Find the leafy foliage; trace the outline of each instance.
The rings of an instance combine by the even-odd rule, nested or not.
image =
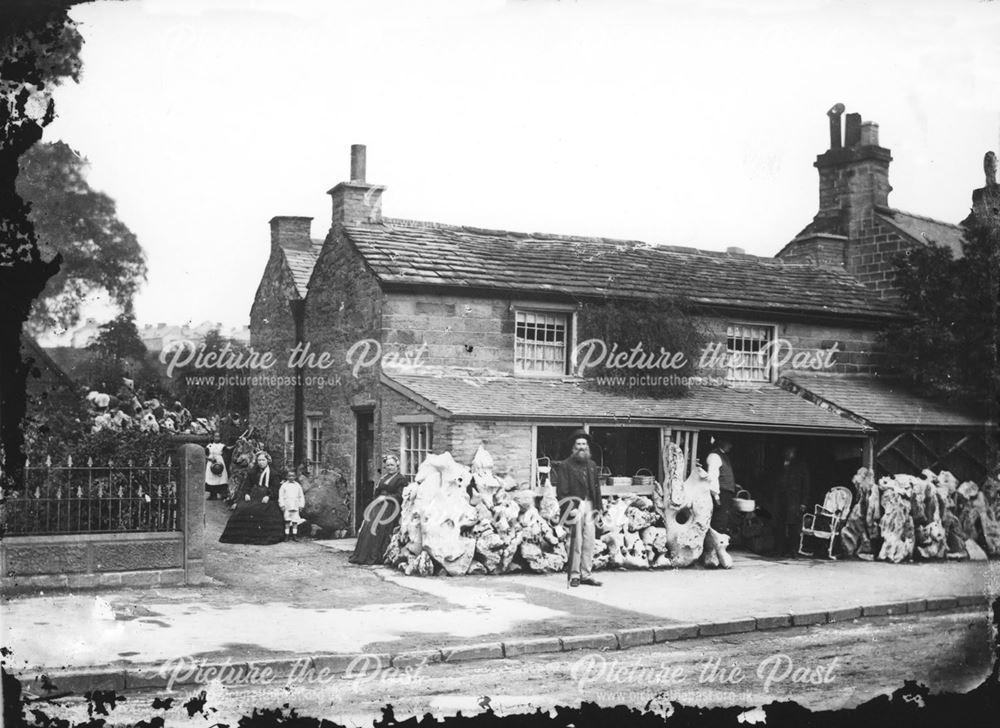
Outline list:
[[[656,385],[629,383],[629,377],[658,376],[678,378],[695,376],[697,358],[707,339],[706,333],[697,322],[694,307],[683,299],[659,297],[646,300],[609,300],[598,303],[584,303],[578,319],[580,331],[578,341],[596,338],[604,341],[609,352],[629,352],[641,344],[641,354],[648,355],[647,362],[654,362],[664,354],[683,353],[683,363],[675,368],[639,366],[625,367],[608,367],[608,356],[598,365],[583,372],[589,386],[596,386],[595,377],[608,377],[600,385],[601,389],[641,396],[664,398],[681,396],[687,392],[687,387],[679,383]]]
[[[147,361],[147,350],[139,335],[131,308],[127,307],[123,313],[101,326],[95,339],[87,348],[94,355],[83,369],[82,378],[91,388],[104,392],[115,393],[120,389],[124,377],[135,379],[137,373],[145,374],[141,379],[155,379],[155,373],[145,371],[150,367]],[[145,382],[137,382],[138,388],[143,391]]]
[[[61,140],[54,143],[37,143],[21,159],[17,187],[19,195],[30,203],[30,214],[43,254],[52,257],[57,251],[62,257],[61,269],[48,283],[32,309],[29,327],[36,332],[53,327],[70,328],[79,321],[81,305],[88,296],[104,290],[121,309],[130,306],[138,286],[145,280],[147,271],[144,254],[133,232],[117,218],[116,204],[107,194],[93,190],[86,181],[86,160]]]
[[[160,464],[172,447],[169,433],[142,431],[136,428],[119,431],[104,429],[94,432],[90,431],[90,421],[82,404],[77,410],[64,417],[47,417],[44,425],[33,424],[26,435],[26,450],[30,460],[36,464],[51,456],[54,464],[65,464],[67,456],[71,456],[75,464],[84,465],[89,457],[96,463],[104,465],[110,460],[122,466],[131,460],[137,465],[147,463],[151,456],[156,464]]]
[[[195,416],[207,416],[235,412],[245,419],[249,413],[249,385],[245,383],[229,384],[228,377],[236,377],[245,382],[245,376],[251,372],[246,368],[230,368],[225,366],[197,367],[192,363],[178,370],[177,390],[178,398]],[[238,357],[245,357],[248,347],[240,341],[222,336],[219,330],[213,329],[206,333],[203,343],[204,353],[232,352],[232,360],[236,361]],[[223,378],[227,378],[226,384],[218,385]]]
[[[26,381],[28,367],[20,356],[21,334],[34,300],[44,289],[47,281],[58,272],[62,256],[46,259],[41,254],[27,204],[17,193],[15,184],[18,174],[20,157],[41,138],[43,128],[54,119],[55,107],[51,96],[54,88],[66,78],[78,80],[81,64],[79,55],[83,40],[74,22],[68,15],[68,3],[42,0],[38,2],[7,2],[0,6],[0,311],[0,379],[4,386],[4,401],[0,413],[0,434],[5,462],[4,486],[19,487],[24,456],[24,436],[21,428],[26,409]]]
[[[1000,238],[996,224],[976,222],[967,227],[962,258],[954,259],[950,250],[934,246],[916,248],[896,261],[897,279],[905,308],[911,315],[908,319],[887,329],[881,337],[887,352],[887,364],[913,385],[935,394],[979,402],[1000,391],[1000,373],[997,360],[999,311],[998,288],[1000,281]]]

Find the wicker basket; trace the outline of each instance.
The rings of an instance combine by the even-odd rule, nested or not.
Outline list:
[[[633,482],[633,478],[629,477],[614,476],[609,478],[609,485],[612,487],[625,487],[632,486]]]
[[[749,492],[744,489],[739,489],[734,497],[733,504],[737,511],[746,513],[753,512],[756,507],[756,503]]]
[[[602,487],[609,486],[612,475],[610,468],[606,466],[602,466],[599,473],[599,483]]]
[[[635,486],[648,487],[653,485],[654,481],[654,477],[650,470],[645,468],[640,468],[632,478],[631,484]]]

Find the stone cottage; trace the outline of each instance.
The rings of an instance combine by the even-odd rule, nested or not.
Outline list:
[[[877,335],[887,322],[901,315],[889,290],[867,261],[890,234],[912,243],[917,218],[886,208],[888,151],[879,147],[872,128],[848,118],[848,144],[820,155],[820,212],[814,221],[774,258],[618,240],[492,230],[391,218],[381,212],[384,187],[366,182],[365,148],[353,146],[350,179],[331,188],[332,220],[324,241],[311,238],[311,218],[277,216],[271,220],[271,252],[251,310],[251,347],[274,353],[282,380],[251,387],[250,419],[274,441],[284,442],[289,459],[342,473],[357,524],[384,454],[399,453],[404,473],[412,474],[428,451],[447,451],[467,463],[481,443],[494,455],[498,471],[532,483],[538,457],[562,458],[567,433],[586,427],[598,442],[597,456],[614,475],[631,475],[643,468],[659,475],[664,442],[675,441],[702,463],[712,438],[724,433],[735,445],[734,462],[739,483],[768,499],[774,496],[774,477],[784,445],[796,444],[819,476],[816,497],[832,485],[845,485],[860,464],[883,465],[910,433],[927,447],[917,455],[904,447],[905,469],[947,466],[971,478],[983,464],[983,421],[920,399],[878,379]],[[701,358],[703,382],[693,384],[684,398],[662,399],[624,394],[584,383],[573,366],[576,347],[593,335],[580,327],[580,310],[588,302],[650,298],[656,295],[680,296],[697,304],[701,326],[723,357]],[[821,375],[794,368],[790,359],[761,359],[760,352],[778,346],[824,362]],[[941,244],[954,244],[957,227],[934,223]]]

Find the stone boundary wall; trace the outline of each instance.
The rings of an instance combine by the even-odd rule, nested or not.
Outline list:
[[[166,532],[93,533],[21,536],[5,536],[0,543],[0,584],[5,592],[43,588],[80,588],[106,586],[128,586],[196,584],[204,580],[204,528],[205,498],[204,487],[205,455],[203,446],[184,443],[177,448],[176,480],[179,503],[179,530]]]

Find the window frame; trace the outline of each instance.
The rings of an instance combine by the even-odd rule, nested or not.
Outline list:
[[[577,308],[569,304],[522,301],[511,303],[510,309],[513,321],[513,357],[512,368],[515,376],[537,378],[562,378],[570,375],[572,363],[572,353],[576,346],[577,324]],[[519,341],[517,333],[518,323],[518,317],[523,314],[534,314],[564,316],[565,330],[563,357],[561,370],[559,372],[521,369],[518,364],[518,349]]]
[[[776,373],[776,360],[773,349],[774,344],[777,340],[778,332],[778,326],[770,322],[745,320],[728,320],[726,324],[725,341],[727,362],[725,380],[727,384],[738,386],[751,386],[763,384],[772,384],[777,380]],[[736,327],[741,327],[765,329],[770,334],[764,346],[769,344],[773,347],[765,369],[766,373],[766,379],[737,379],[732,377],[729,362],[733,353],[729,346],[729,330]]]
[[[323,429],[323,418],[316,416],[307,416],[305,426],[306,444],[305,451],[305,458],[310,467],[319,467],[322,463]],[[318,430],[318,437],[314,437],[314,430]]]
[[[433,421],[427,421],[407,422],[403,421],[398,423],[400,430],[400,445],[399,449],[400,459],[400,473],[409,480],[413,480],[421,463],[426,456],[433,452],[433,438],[434,432]],[[409,447],[410,438],[407,437],[411,433],[419,434],[424,433],[424,447]],[[422,454],[414,464],[410,462],[414,453]]]
[[[283,423],[283,444],[285,461],[290,463],[294,457],[295,446],[294,439],[294,434],[295,428],[293,420],[285,420]]]

